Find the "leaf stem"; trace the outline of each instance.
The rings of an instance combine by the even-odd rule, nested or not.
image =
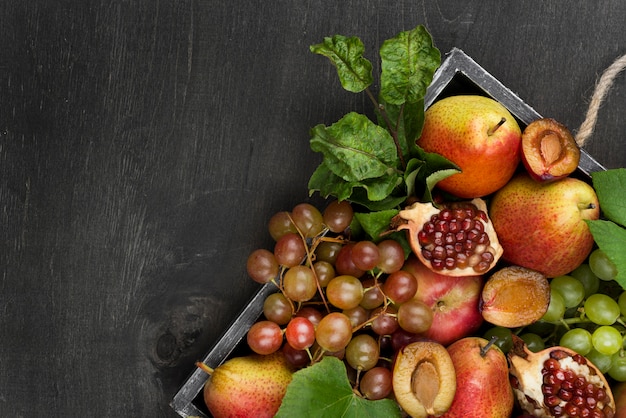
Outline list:
[[[398,138],[397,126],[399,125],[399,121],[396,122],[395,127],[389,118],[387,113],[386,113],[384,105],[378,102],[369,88],[366,88],[365,91],[377,110],[380,114],[384,120],[393,139],[402,168],[406,170],[406,164]],[[399,114],[398,119],[400,119],[403,113],[404,106],[402,106],[402,109]]]

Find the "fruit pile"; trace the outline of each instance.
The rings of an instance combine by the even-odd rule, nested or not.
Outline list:
[[[247,260],[247,272],[254,281],[277,288],[263,303],[263,316],[248,330],[246,342],[253,355],[231,359],[213,371],[204,391],[204,399],[213,416],[361,416],[366,409],[369,416],[454,417],[614,417],[619,411],[618,385],[626,381],[626,352],[624,348],[626,293],[616,280],[619,269],[598,243],[588,222],[600,219],[600,199],[591,184],[576,177],[580,152],[568,129],[553,119],[540,119],[522,128],[505,107],[488,97],[463,95],[443,97],[422,113],[423,93],[410,88],[397,98],[401,81],[393,66],[410,66],[411,83],[427,86],[439,56],[423,26],[384,43],[381,49],[383,68],[379,109],[381,126],[353,112],[331,127],[316,126],[312,131],[311,148],[324,154],[324,161],[312,176],[308,187],[329,199],[324,209],[305,203],[275,214],[268,222],[268,231],[275,242],[274,249],[256,249]],[[358,39],[335,36],[310,49],[335,60],[344,88],[360,92],[372,84]],[[400,51],[417,56],[418,65],[394,61]],[[344,75],[338,61],[350,69],[351,78]]]

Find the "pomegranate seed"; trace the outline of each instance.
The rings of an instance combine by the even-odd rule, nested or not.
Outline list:
[[[571,417],[575,417],[579,415],[580,410],[581,409],[576,406],[571,404],[567,404],[564,409],[565,413],[566,413]]]
[[[551,395],[547,395],[549,396],[544,397],[544,401],[545,405],[551,408],[559,405],[561,400],[557,397],[559,396]]]
[[[563,350],[559,349],[555,349],[550,352],[550,358],[558,360],[570,357],[570,354]]]
[[[550,358],[546,360],[543,365],[546,370],[550,370],[551,371],[560,369],[560,364],[557,359],[552,358]]]
[[[593,409],[594,408],[596,407],[597,403],[597,402],[596,398],[592,397],[590,397],[586,399],[587,406]]]
[[[572,399],[573,397],[573,393],[563,388],[562,388],[558,391],[557,395],[559,398],[565,401],[568,401]]]
[[[443,220],[446,221],[448,221],[452,219],[453,217],[452,211],[449,209],[444,208],[439,214],[438,217]]]
[[[441,219],[437,221],[434,226],[435,227],[435,231],[439,231],[443,233],[447,233],[448,231],[448,224],[445,220],[441,220]]]

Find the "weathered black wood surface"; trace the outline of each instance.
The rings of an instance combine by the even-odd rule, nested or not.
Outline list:
[[[0,12],[0,242],[0,417],[175,417],[167,404],[193,367],[257,288],[245,275],[245,259],[252,249],[271,245],[264,225],[271,215],[308,199],[306,184],[320,157],[309,150],[307,129],[318,123],[332,123],[350,110],[370,109],[365,96],[342,92],[330,63],[308,51],[308,46],[336,33],[361,36],[373,61],[381,41],[418,24],[425,24],[442,52],[458,46],[544,116],[552,116],[576,131],[582,121],[597,77],[618,55],[626,54],[625,1],[516,2],[374,1],[266,1],[132,0],[102,1],[4,0]],[[602,109],[596,133],[585,148],[608,168],[626,166],[626,75],[621,75]]]

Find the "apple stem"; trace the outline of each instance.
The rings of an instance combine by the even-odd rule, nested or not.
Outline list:
[[[498,339],[499,338],[495,335],[493,336],[492,336],[490,340],[485,346],[481,348],[480,353],[481,357],[485,357],[488,351],[491,347]]]
[[[205,372],[210,375],[214,373],[214,369],[205,364],[201,362],[196,362],[195,365],[199,368]]]
[[[487,133],[489,136],[496,132],[506,121],[506,119],[507,118],[503,117],[501,119],[496,125],[489,129]]]

